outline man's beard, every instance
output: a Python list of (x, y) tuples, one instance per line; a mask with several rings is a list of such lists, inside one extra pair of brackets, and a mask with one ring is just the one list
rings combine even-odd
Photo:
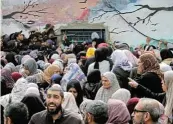
[[(47, 106), (47, 108), (48, 114), (53, 115), (55, 115), (59, 113), (62, 109), (61, 104), (59, 105), (58, 106), (53, 103), (49, 103)], [(52, 104), (56, 106), (56, 109), (49, 109), (49, 105)]]

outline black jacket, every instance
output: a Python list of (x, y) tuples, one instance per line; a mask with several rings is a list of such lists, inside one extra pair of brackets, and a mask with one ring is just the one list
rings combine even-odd
[(50, 116), (47, 112), (47, 110), (43, 110), (45, 111), (42, 111), (33, 115), (29, 123), (27, 124), (82, 124), (81, 118), (80, 120), (77, 116), (70, 112), (64, 110), (63, 109), (62, 114), (57, 120), (53, 121), (52, 116)]

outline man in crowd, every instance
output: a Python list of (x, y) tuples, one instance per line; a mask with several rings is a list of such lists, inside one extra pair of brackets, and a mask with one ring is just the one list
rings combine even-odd
[(47, 110), (45, 110), (35, 114), (32, 116), (30, 121), (29, 124), (82, 124), (82, 120), (77, 116), (72, 113), (67, 111), (63, 109), (62, 109), (61, 105), (64, 99), (64, 94), (61, 88), (61, 87), (52, 87), (48, 89), (47, 94), (46, 102), (47, 106)]
[(133, 124), (158, 124), (159, 120), (160, 119), (164, 112), (164, 107), (161, 107), (161, 105), (157, 100), (148, 98), (141, 98), (138, 103), (135, 107), (134, 112), (133, 110), (132, 116)]
[(4, 124), (27, 124), (28, 120), (28, 110), (25, 104), (23, 103), (12, 103), (8, 105), (7, 106), (4, 111)]
[(99, 100), (95, 100), (93, 101), (88, 103), (88, 105), (86, 107), (86, 111), (84, 115), (84, 118), (85, 124), (105, 124), (107, 122), (108, 118), (108, 108), (107, 104)]

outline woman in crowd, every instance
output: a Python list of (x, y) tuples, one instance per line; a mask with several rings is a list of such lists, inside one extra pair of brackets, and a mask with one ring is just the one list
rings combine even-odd
[(129, 89), (128, 88), (128, 81), (127, 77), (129, 77), (130, 72), (132, 68), (132, 64), (129, 60), (125, 53), (124, 54), (123, 50), (116, 50), (112, 53), (111, 57), (114, 64), (114, 68), (113, 66), (112, 71), (116, 76), (117, 78), (121, 88)]
[(164, 73), (164, 81), (162, 81), (162, 88), (165, 93), (158, 93), (154, 92), (151, 90), (134, 81), (130, 82), (129, 83), (130, 86), (138, 90), (142, 93), (147, 97), (153, 98), (158, 100), (163, 103), (164, 106), (165, 104), (165, 115), (167, 116), (169, 124), (173, 122), (173, 117), (172, 119), (173, 113), (173, 94), (172, 96), (173, 88), (173, 71), (168, 71)]
[[(28, 107), (29, 115), (29, 121), (33, 114), (34, 114), (43, 110), (45, 110), (45, 107), (42, 101), (39, 96), (31, 92), (30, 93), (28, 92), (21, 101), (22, 102)], [(36, 87), (31, 87), (34, 88)]]
[(101, 73), (102, 74), (111, 70), (109, 61), (107, 60), (107, 56), (108, 50), (107, 49), (103, 47), (104, 48), (97, 48), (95, 52), (95, 62), (89, 65), (88, 69), (88, 73), (87, 76), (91, 71), (91, 70), (95, 69), (99, 69)]
[(108, 118), (109, 116), (107, 123), (108, 124), (129, 124), (130, 119), (131, 121), (130, 115), (127, 108), (125, 103), (119, 100), (111, 99), (109, 99), (108, 102)]
[(127, 89), (121, 88), (119, 89), (114, 93), (113, 93), (111, 98), (114, 99), (120, 100), (124, 102), (126, 105), (128, 101), (131, 97), (131, 94), (130, 93)]
[(95, 97), (97, 92), (101, 86), (101, 75), (100, 70), (96, 69), (94, 69), (88, 74), (87, 78), (87, 82), (84, 83), (83, 89), (84, 95), (86, 98), (94, 100)]
[[(161, 81), (163, 78), (163, 74), (161, 73), (159, 64), (155, 56), (152, 54), (148, 52), (149, 53), (145, 53), (140, 56), (138, 64), (137, 72), (139, 75), (138, 77), (134, 79), (136, 82), (144, 86), (152, 91), (156, 93), (160, 93), (163, 92), (162, 89), (161, 85)], [(132, 93), (136, 94), (139, 97), (144, 97), (145, 95), (141, 92), (138, 90), (136, 90), (132, 89)]]
[(36, 61), (32, 58), (29, 58), (25, 61), (24, 62), (22, 66), (22, 69), (19, 71), (22, 73), (23, 77), (31, 76), (40, 72), (38, 71), (37, 67), (38, 68)]
[(110, 97), (111, 99), (112, 94), (117, 91), (120, 87), (117, 79), (114, 73), (110, 72), (107, 72), (103, 74), (101, 78), (102, 84), (102, 86), (98, 91), (96, 95), (95, 100), (101, 100), (105, 102), (107, 102)]
[(75, 79), (73, 79), (69, 81), (67, 85), (67, 90), (65, 91), (70, 92), (74, 95), (74, 96), (76, 100), (77, 106), (79, 107), (83, 100), (83, 90), (82, 89), (79, 81)]

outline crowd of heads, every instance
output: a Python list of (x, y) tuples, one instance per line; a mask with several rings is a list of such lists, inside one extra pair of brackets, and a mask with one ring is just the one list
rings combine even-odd
[(2, 108), (1, 111), (1, 122), (7, 124), (24, 124), (55, 123), (61, 122), (62, 123), (79, 124), (83, 123), (88, 124), (156, 124), (166, 124), (173, 123), (173, 98), (172, 94), (173, 90), (173, 48), (169, 48), (161, 49), (161, 47), (149, 45), (149, 39), (146, 40), (146, 45), (130, 49), (130, 46), (126, 43), (118, 41), (112, 42), (112, 45), (105, 42), (95, 31), (91, 35), (92, 41), (81, 43), (74, 42), (70, 43), (67, 36), (60, 42), (57, 41), (52, 25), (48, 24), (45, 28), (45, 32), (31, 31), (28, 39), (20, 32), (22, 31), (14, 33), (9, 36), (5, 35), (1, 37), (2, 42), (1, 47), (1, 92), (0, 103)]

